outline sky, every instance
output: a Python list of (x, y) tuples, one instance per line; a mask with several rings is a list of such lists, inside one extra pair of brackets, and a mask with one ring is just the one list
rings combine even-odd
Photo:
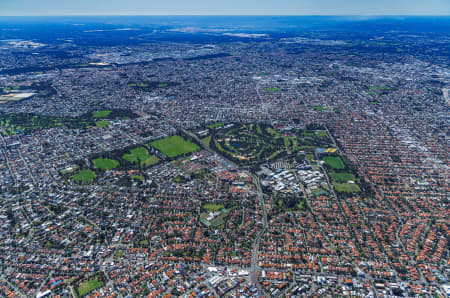
[(450, 16), (450, 0), (0, 0), (0, 15), (6, 16), (47, 15), (445, 15)]

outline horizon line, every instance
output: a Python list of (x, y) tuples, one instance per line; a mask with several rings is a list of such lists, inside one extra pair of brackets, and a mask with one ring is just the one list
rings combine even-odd
[(204, 14), (199, 13), (197, 14), (133, 14), (124, 14), (106, 13), (104, 14), (40, 14), (8, 15), (4, 15), (0, 14), (0, 17), (92, 17), (115, 16), (130, 16), (128, 17), (137, 16), (229, 16), (227, 17), (239, 16), (254, 17), (252, 16), (263, 17), (331, 17), (450, 17), (450, 14), (222, 14), (218, 13)]

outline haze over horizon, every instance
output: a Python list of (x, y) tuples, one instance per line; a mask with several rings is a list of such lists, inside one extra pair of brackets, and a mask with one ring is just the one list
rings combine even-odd
[(246, 1), (230, 0), (226, 2), (220, 1), (197, 0), (191, 1), (176, 0), (160, 1), (130, 0), (125, 2), (114, 0), (87, 0), (73, 1), (69, 3), (53, 0), (32, 1), (28, 0), (7, 0), (0, 2), (0, 16), (48, 16), (93, 15), (328, 15), (333, 16), (337, 15), (392, 16), (408, 15), (413, 16), (450, 16), (450, 2), (446, 0), (430, 0), (425, 2), (421, 0), (383, 0), (375, 1), (345, 0), (341, 1), (325, 0), (305, 0), (301, 1), (285, 0), (276, 1), (264, 0), (257, 1), (253, 0)]

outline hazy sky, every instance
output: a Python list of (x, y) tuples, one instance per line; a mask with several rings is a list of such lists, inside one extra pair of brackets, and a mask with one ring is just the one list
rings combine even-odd
[(139, 14), (150, 15), (154, 14), (158, 15), (187, 15), (191, 14), (202, 15), (216, 14), (227, 15), (450, 15), (450, 0), (0, 0), (0, 15), (98, 15), (111, 14), (130, 15)]

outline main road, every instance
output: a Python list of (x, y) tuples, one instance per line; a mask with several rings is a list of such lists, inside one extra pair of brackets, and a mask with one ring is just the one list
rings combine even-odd
[(263, 219), (263, 229), (260, 230), (255, 238), (252, 249), (251, 265), (250, 272), (250, 279), (251, 283), (257, 287), (260, 292), (265, 293), (259, 282), (257, 277), (258, 267), (258, 260), (259, 244), (262, 237), (266, 231), (268, 227), (268, 223), (266, 210), (264, 200), (264, 195), (262, 191), (259, 179), (256, 175), (252, 175), (254, 181), (257, 188), (257, 196), (262, 209), (263, 215), (262, 213)]
[[(259, 230), (254, 240), (252, 248), (252, 252), (250, 274), (250, 280), (252, 284), (256, 286), (261, 293), (266, 294), (258, 281), (257, 275), (258, 267), (258, 258), (259, 244), (262, 237), (267, 229), (268, 225), (267, 215), (264, 200), (264, 194), (261, 187), (259, 177), (252, 174), (253, 180), (257, 188), (257, 197), (261, 207), (263, 214), (263, 229)], [(209, 151), (214, 154), (217, 154), (212, 149), (202, 143), (198, 137), (193, 133), (181, 127), (181, 131), (195, 139), (201, 146), (204, 149)], [(226, 160), (235, 167), (238, 167), (235, 163), (228, 159), (222, 156)]]

